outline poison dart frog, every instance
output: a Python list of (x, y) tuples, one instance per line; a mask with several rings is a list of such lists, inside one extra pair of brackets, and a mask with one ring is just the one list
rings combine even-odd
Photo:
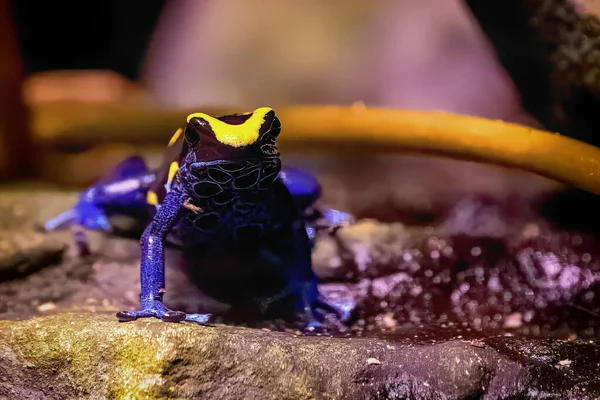
[[(189, 114), (186, 126), (177, 130), (168, 143), (162, 166), (151, 171), (140, 156), (135, 156), (119, 164), (112, 173), (82, 193), (75, 207), (46, 222), (46, 231), (69, 225), (89, 229), (111, 231), (110, 216), (115, 215), (143, 216), (147, 224), (141, 238), (141, 309), (117, 312), (119, 321), (130, 321), (146, 317), (155, 317), (167, 322), (190, 321), (207, 324), (212, 314), (189, 314), (167, 308), (163, 301), (165, 289), (165, 246), (171, 245), (198, 256), (200, 276), (216, 295), (236, 306), (257, 311), (262, 315), (301, 314), (310, 329), (321, 325), (314, 311), (317, 307), (336, 312), (343, 320), (349, 317), (353, 305), (334, 305), (319, 294), (311, 260), (312, 240), (318, 227), (313, 221), (324, 221), (329, 229), (352, 221), (352, 215), (326, 208), (315, 217), (314, 205), (320, 195), (320, 186), (313, 176), (295, 169), (283, 169), (276, 141), (282, 125), (272, 108), (262, 107), (252, 112), (215, 117), (202, 113)], [(84, 233), (81, 228), (74, 237), (83, 251), (89, 251)]]

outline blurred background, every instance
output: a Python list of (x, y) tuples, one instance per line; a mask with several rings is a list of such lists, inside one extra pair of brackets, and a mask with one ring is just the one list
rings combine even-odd
[[(250, 110), (263, 105), (278, 107), (293, 104), (329, 104), (348, 105), (358, 102), (371, 106), (427, 110), (438, 110), (534, 125), (538, 122), (522, 108), (516, 88), (466, 4), (457, 0), (346, 0), (342, 1), (298, 0), (186, 0), (74, 1), (40, 2), (29, 0), (0, 0), (0, 88), (0, 177), (5, 180), (31, 175), (62, 184), (85, 185), (118, 161), (143, 147), (161, 148), (189, 111), (221, 112)], [(594, 14), (600, 7), (600, 1), (569, 2)]]

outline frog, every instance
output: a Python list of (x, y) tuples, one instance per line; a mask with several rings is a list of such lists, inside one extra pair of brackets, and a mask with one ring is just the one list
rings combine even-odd
[(202, 261), (196, 269), (218, 298), (223, 298), (235, 307), (256, 312), (262, 317), (301, 316), (309, 329), (320, 329), (322, 318), (316, 315), (316, 308), (335, 313), (343, 321), (348, 321), (354, 309), (354, 304), (336, 304), (323, 297), (318, 290), (318, 279), (313, 270), (311, 255), (316, 235), (324, 230), (331, 233), (355, 220), (349, 213), (318, 205), (321, 194), (320, 184), (312, 174), (295, 168), (283, 167), (277, 142), (281, 129), (281, 122), (272, 107), (260, 107), (251, 112), (213, 116), (200, 112), (190, 114), (169, 140), (160, 167), (151, 170), (141, 156), (132, 156), (115, 167), (113, 171), (82, 192), (74, 207), (47, 221), (44, 228), (49, 232), (69, 225), (73, 228), (74, 240), (83, 255), (91, 252), (85, 230), (112, 232), (111, 217), (118, 214), (133, 217), (146, 224), (140, 239), (140, 309), (119, 311), (115, 315), (122, 323), (142, 318), (157, 318), (165, 322), (192, 322), (208, 324), (212, 313), (188, 313), (168, 308), (163, 301), (165, 290), (165, 248), (171, 246)]

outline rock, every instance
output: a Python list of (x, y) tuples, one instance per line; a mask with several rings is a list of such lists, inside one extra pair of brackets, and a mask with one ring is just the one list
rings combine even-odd
[[(344, 304), (357, 300), (359, 312), (349, 327), (329, 326), (342, 329), (333, 336), (304, 337), (293, 333), (295, 328), (272, 321), (251, 328), (221, 324), (211, 327), (144, 320), (119, 325), (114, 317), (115, 311), (137, 307), (139, 291), (139, 241), (91, 234), (94, 257), (77, 258), (68, 250), (55, 262), (40, 262), (30, 256), (31, 267), (13, 279), (0, 281), (0, 318), (25, 321), (0, 321), (0, 398), (247, 398), (251, 399), (344, 398), (372, 399), (391, 398), (432, 399), (599, 398), (600, 351), (596, 340), (600, 332), (600, 258), (598, 238), (589, 234), (551, 229), (542, 221), (532, 220), (517, 228), (512, 239), (469, 235), (467, 230), (416, 228), (400, 224), (366, 220), (319, 238), (313, 259), (321, 263), (321, 293)], [(12, 243), (5, 254), (42, 251), (51, 243), (71, 244), (69, 232), (43, 235), (34, 232), (36, 224), (66, 208), (74, 198), (50, 190), (34, 192), (15, 191), (0, 195), (0, 211), (8, 210), (0, 224), (0, 239)], [(167, 251), (167, 304), (174, 309), (196, 312), (209, 304), (179, 265), (176, 251)], [(478, 208), (472, 226), (486, 226), (487, 202)], [(215, 301), (208, 309), (228, 307)]]
[(40, 216), (44, 217), (48, 211), (52, 212), (54, 204), (56, 211), (59, 203), (64, 207), (65, 200), (75, 197), (71, 194), (64, 194), (56, 192), (39, 192), (24, 190), (4, 190), (0, 199), (0, 213), (2, 217), (0, 224), (0, 281), (26, 276), (49, 265), (56, 264), (61, 261), (67, 250), (66, 236), (63, 232), (56, 235), (45, 235), (38, 229)]
[(58, 241), (49, 240), (39, 233), (31, 232), (16, 232), (13, 230), (0, 231), (0, 281), (22, 277), (30, 274), (49, 265), (60, 262), (67, 248), (65, 244)]
[(468, 235), (472, 237), (497, 238), (502, 239), (510, 235), (514, 235), (514, 231), (519, 229), (526, 219), (521, 215), (511, 215), (510, 202), (508, 201), (501, 203), (490, 196), (472, 195), (468, 195), (461, 199), (449, 210), (448, 215), (441, 228), (449, 235)]
[(153, 319), (121, 324), (113, 317), (100, 314), (62, 314), (18, 322), (0, 321), (0, 395), (13, 399), (150, 398), (340, 399), (383, 399), (390, 398), (435, 399), (483, 398), (490, 399), (529, 398), (563, 398), (590, 399), (600, 397), (600, 366), (595, 361), (600, 355), (600, 346), (581, 341), (566, 342), (507, 337), (482, 339), (477, 347), (465, 339), (426, 343), (368, 338), (361, 339), (305, 337), (287, 333), (226, 326), (205, 327), (192, 324), (167, 324)]
[(334, 237), (327, 235), (320, 235), (314, 246), (312, 254), (313, 269), (319, 278), (325, 280), (345, 280), (355, 275), (353, 265), (353, 263), (345, 262), (339, 255), (339, 251), (338, 244)]
[[(318, 275), (323, 278), (346, 280), (356, 280), (366, 277), (378, 277), (390, 272), (396, 271), (407, 250), (406, 242), (414, 232), (410, 232), (400, 223), (385, 224), (371, 219), (360, 220), (350, 226), (339, 229), (336, 234), (335, 248), (330, 238), (320, 239), (316, 246), (315, 259), (317, 263), (316, 270)], [(326, 264), (325, 259), (329, 259), (330, 265)]]

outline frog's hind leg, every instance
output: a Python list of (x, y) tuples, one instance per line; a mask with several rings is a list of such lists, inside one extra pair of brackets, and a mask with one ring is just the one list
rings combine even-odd
[(147, 197), (148, 189), (155, 179), (155, 173), (149, 170), (146, 165), (144, 160), (139, 156), (133, 156), (123, 161), (114, 168), (111, 173), (96, 183), (93, 188), (95, 189), (93, 197), (89, 199), (92, 204), (110, 213), (114, 213), (128, 215), (138, 215), (143, 213), (147, 213), (148, 208)]
[[(318, 289), (318, 285), (313, 282), (303, 282), (300, 292), (300, 298), (302, 311), (306, 324), (307, 329), (313, 332), (317, 332), (322, 329), (323, 311), (332, 313), (336, 315), (340, 322), (346, 324), (350, 322), (355, 314), (356, 304), (352, 298), (345, 301), (332, 301), (321, 294)], [(318, 318), (316, 311), (320, 308)]]
[(118, 164), (112, 172), (82, 193), (74, 207), (47, 221), (45, 225), (46, 232), (69, 226), (74, 230), (74, 238), (81, 254), (89, 253), (88, 242), (82, 228), (111, 232), (112, 228), (108, 218), (109, 214), (116, 214), (136, 216), (147, 212), (147, 189), (154, 179), (154, 174), (149, 171), (143, 159), (137, 155)]
[(310, 281), (300, 282), (294, 281), (289, 283), (284, 289), (274, 296), (262, 297), (256, 297), (252, 299), (252, 303), (256, 308), (257, 314), (266, 319), (283, 317), (286, 320), (291, 321), (292, 316), (299, 316), (305, 329), (309, 332), (315, 333), (321, 331), (322, 327), (322, 323), (314, 311), (315, 299), (319, 296), (316, 282)]
[(319, 296), (319, 294), (316, 282), (311, 281), (309, 282), (303, 282), (300, 293), (300, 297), (303, 314), (306, 322), (306, 329), (310, 332), (320, 332), (322, 329), (322, 324), (316, 316), (314, 310), (315, 303)]

